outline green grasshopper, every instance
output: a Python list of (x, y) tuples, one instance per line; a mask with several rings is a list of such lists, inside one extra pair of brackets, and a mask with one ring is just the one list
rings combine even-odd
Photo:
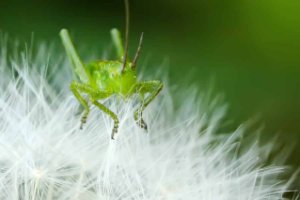
[[(111, 117), (114, 122), (114, 125), (112, 130), (111, 139), (114, 139), (115, 135), (118, 131), (119, 123), (119, 118), (115, 113), (99, 101), (107, 98), (113, 95), (121, 96), (122, 99), (125, 100), (137, 94), (142, 97), (142, 103), (134, 112), (134, 119), (139, 127), (144, 128), (147, 132), (147, 125), (142, 117), (142, 113), (145, 109), (155, 98), (163, 88), (162, 82), (157, 80), (145, 81), (138, 81), (136, 69), (137, 62), (142, 45), (143, 37), (143, 32), (141, 35), (138, 47), (132, 62), (128, 59), (128, 49), (129, 15), (129, 5), (128, 0), (125, 0), (126, 20), (126, 29), (125, 50), (124, 50), (120, 33), (117, 29), (112, 29), (111, 32), (112, 40), (116, 49), (118, 57), (118, 60), (108, 60), (94, 61), (87, 64), (83, 64), (75, 48), (69, 33), (67, 29), (62, 29), (60, 33), (61, 38), (67, 54), (72, 65), (76, 75), (79, 77), (79, 81), (72, 81), (70, 88), (76, 98), (84, 108), (84, 111), (81, 120), (80, 130), (82, 129), (87, 120), (90, 110), (89, 102)], [(83, 98), (83, 94), (87, 95), (88, 99)]]

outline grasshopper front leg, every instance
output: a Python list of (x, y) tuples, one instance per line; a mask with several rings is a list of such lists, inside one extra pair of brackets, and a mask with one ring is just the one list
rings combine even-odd
[(119, 120), (116, 114), (104, 105), (100, 103), (96, 100), (93, 97), (91, 100), (92, 104), (93, 104), (101, 110), (110, 116), (114, 121), (114, 125), (111, 136), (111, 139), (114, 139), (115, 134), (118, 132), (119, 122)]
[[(82, 116), (81, 121), (80, 129), (82, 129), (84, 124), (86, 123), (90, 110), (90, 108), (87, 101), (86, 101), (80, 93), (84, 93), (88, 95), (91, 100), (91, 101), (94, 105), (94, 100), (92, 99), (103, 99), (108, 97), (112, 94), (111, 93), (104, 91), (97, 90), (86, 84), (73, 81), (70, 85), (70, 88), (74, 95), (84, 108), (85, 110)], [(99, 108), (102, 110), (104, 109)]]
[(80, 129), (82, 129), (84, 124), (85, 124), (90, 111), (90, 109), (88, 103), (83, 97), (80, 93), (81, 92), (88, 93), (92, 90), (89, 87), (83, 84), (74, 81), (70, 84), (70, 88), (74, 95), (84, 108), (85, 110), (82, 116), (81, 120)]
[(136, 92), (143, 95), (146, 93), (150, 93), (148, 97), (144, 100), (144, 102), (134, 113), (134, 118), (138, 126), (146, 130), (147, 130), (147, 125), (143, 119), (142, 114), (146, 107), (154, 100), (161, 90), (162, 90), (163, 86), (162, 82), (157, 80), (153, 80), (155, 81), (147, 81), (138, 83), (136, 87)]

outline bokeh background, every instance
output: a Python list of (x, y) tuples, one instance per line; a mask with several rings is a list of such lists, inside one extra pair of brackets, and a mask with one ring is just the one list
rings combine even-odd
[[(215, 91), (223, 92), (230, 107), (228, 118), (232, 119), (230, 126), (234, 127), (252, 117), (258, 117), (260, 122), (264, 125), (263, 137), (268, 140), (279, 134), (280, 140), (287, 145), (298, 143), (288, 160), (288, 164), (300, 167), (300, 91), (300, 1), (296, 0), (193, 0), (130, 0), (131, 18), (130, 41), (131, 54), (135, 51), (139, 36), (142, 30), (145, 34), (144, 47), (141, 62), (145, 63), (146, 68), (153, 72), (164, 63), (169, 69), (171, 84), (180, 84), (187, 81), (197, 85), (201, 88), (206, 88), (213, 78)], [(113, 27), (117, 27), (124, 31), (124, 4), (121, 0), (0, 0), (0, 29), (14, 38), (28, 40), (34, 32), (35, 41), (45, 40), (59, 43), (58, 33), (62, 27), (70, 29), (81, 49), (99, 49), (99, 56), (103, 56), (101, 51), (110, 47), (110, 39), (109, 30)]]

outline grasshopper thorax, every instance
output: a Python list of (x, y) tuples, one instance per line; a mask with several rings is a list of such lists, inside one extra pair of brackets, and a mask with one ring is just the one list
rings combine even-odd
[(134, 87), (137, 82), (137, 78), (135, 69), (132, 69), (131, 63), (129, 62), (126, 63), (124, 70), (123, 69), (123, 63), (119, 61), (97, 61), (91, 63), (87, 65), (87, 70), (89, 74), (89, 78), (90, 84), (100, 90), (110, 92), (110, 93), (119, 95), (125, 98), (130, 97), (134, 92)]

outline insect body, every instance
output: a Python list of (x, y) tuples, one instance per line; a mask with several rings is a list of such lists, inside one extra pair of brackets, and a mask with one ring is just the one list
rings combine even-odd
[[(70, 35), (66, 29), (61, 30), (60, 35), (68, 56), (71, 62), (76, 75), (79, 77), (79, 81), (72, 81), (70, 88), (74, 95), (84, 108), (84, 112), (81, 121), (80, 129), (82, 129), (84, 124), (85, 124), (90, 111), (89, 102), (111, 117), (114, 122), (111, 138), (114, 139), (115, 134), (118, 132), (119, 122), (118, 116), (111, 110), (99, 101), (107, 98), (113, 95), (117, 95), (122, 97), (122, 99), (127, 99), (136, 94), (140, 94), (143, 98), (146, 94), (148, 96), (141, 101), (143, 102), (134, 113), (134, 119), (139, 126), (147, 131), (147, 126), (142, 117), (142, 113), (147, 106), (152, 102), (162, 89), (163, 83), (157, 80), (138, 82), (136, 74), (136, 67), (137, 59), (142, 45), (143, 33), (141, 36), (139, 45), (133, 61), (131, 63), (127, 58), (129, 18), (128, 0), (125, 0), (126, 10), (126, 31), (125, 52), (123, 46), (119, 31), (116, 29), (112, 29), (111, 32), (112, 38), (116, 48), (119, 60), (103, 61), (95, 61), (88, 64), (83, 64), (72, 42)], [(83, 93), (88, 96), (88, 101), (83, 97)]]
[[(137, 84), (136, 72), (129, 66), (125, 66), (125, 69), (122, 73), (122, 63), (119, 61), (101, 61), (99, 62), (95, 62), (88, 64), (86, 68), (89, 73), (91, 77), (89, 84), (101, 90), (120, 95), (124, 98), (126, 98), (130, 96), (134, 93), (133, 89), (133, 85)], [(130, 63), (126, 64), (130, 65)]]

